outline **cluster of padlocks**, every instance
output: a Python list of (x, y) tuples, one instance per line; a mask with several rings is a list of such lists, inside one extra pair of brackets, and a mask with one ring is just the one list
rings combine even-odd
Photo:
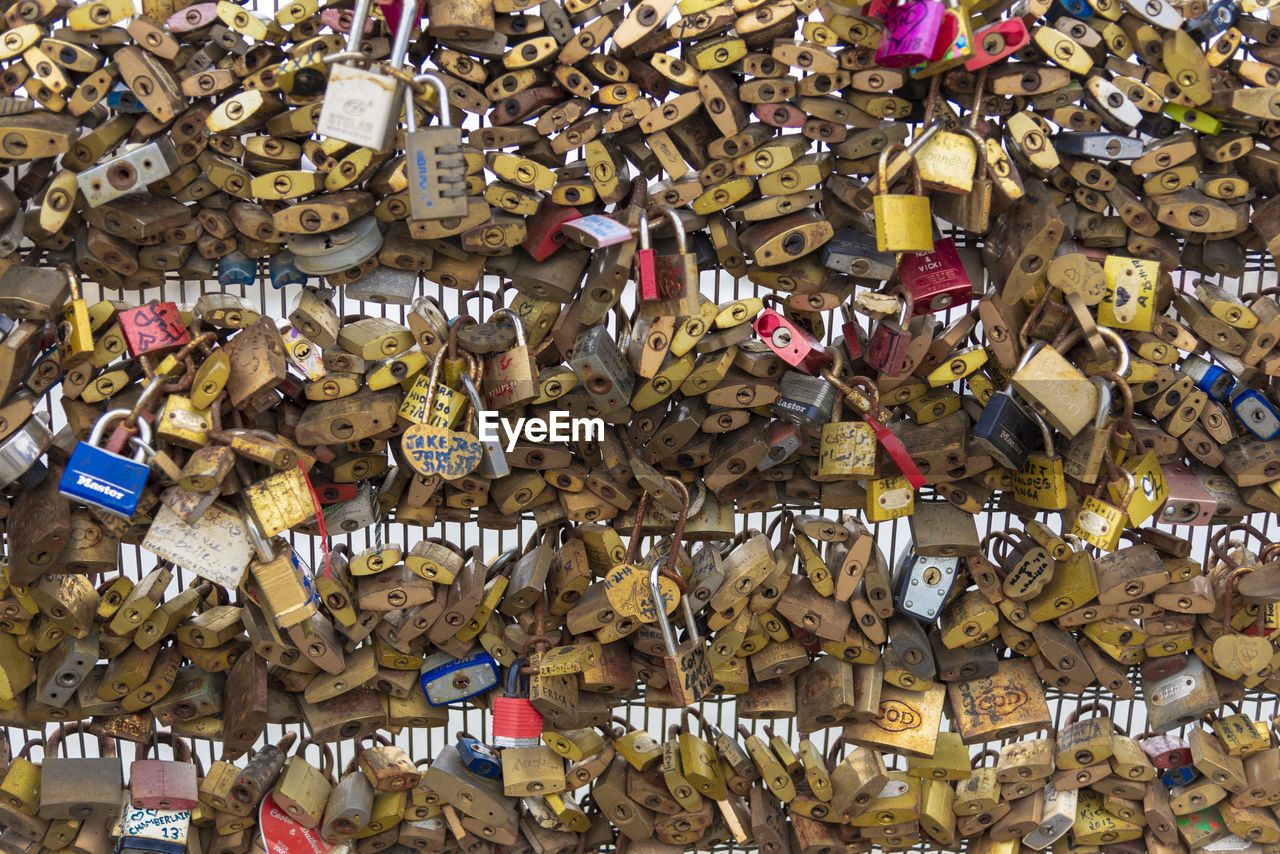
[[(1280, 239), (1280, 25), (1260, 0), (472, 0), (288, 2), (267, 13), (222, 0), (0, 0), (0, 509), (5, 537), (0, 587), (0, 725), (45, 734), (0, 753), (0, 854), (377, 854), (671, 853), (728, 846), (784, 854), (942, 848), (990, 854), (1269, 851), (1280, 848), (1280, 739), (1240, 702), (1280, 695), (1280, 554), (1264, 522), (1280, 508), (1280, 290), (1268, 287)], [(505, 553), (435, 535), (443, 521), (528, 537)], [(444, 748), (416, 756), (387, 736), (443, 731)], [(665, 733), (636, 728), (628, 708), (667, 709)], [(260, 282), (284, 290), (282, 318), (250, 299)], [(459, 709), (484, 710), (485, 732), (456, 732)], [(292, 547), (293, 534), (316, 538), (314, 568)], [(1138, 710), (1142, 731), (1125, 733), (1115, 704)], [(191, 304), (162, 298), (177, 281), (193, 284)], [(995, 508), (1012, 521), (1005, 531), (979, 524)], [(142, 555), (139, 574), (122, 569), (124, 548)]]

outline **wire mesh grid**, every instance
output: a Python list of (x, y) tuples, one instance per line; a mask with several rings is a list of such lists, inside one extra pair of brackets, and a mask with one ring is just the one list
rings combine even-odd
[[(399, 542), (407, 549), (425, 536), (440, 536), (464, 548), (481, 546), (486, 561), (524, 543), (535, 528), (532, 518), (523, 518), (516, 530), (480, 530), (475, 524), (442, 522), (428, 528), (379, 521), (380, 533), (371, 528), (348, 534), (331, 535), (333, 544), (346, 543), (355, 552), (374, 544), (378, 532), (386, 542)], [(250, 300), (265, 317), (286, 318), (298, 286), (274, 289), (261, 261), (257, 283), (245, 287), (223, 287), (216, 280), (180, 280), (171, 275), (162, 288), (149, 288), (141, 292), (118, 292), (85, 282), (85, 297), (91, 301), (102, 297), (135, 301), (172, 300), (192, 304), (204, 292), (233, 292)], [(1056, 730), (1077, 706), (1098, 701), (1110, 710), (1110, 718), (1132, 735), (1144, 731), (1146, 722), (1141, 682), (1131, 673), (1136, 688), (1134, 699), (1123, 700), (1094, 685), (1081, 694), (1068, 694), (1046, 686), (1046, 694)], [(488, 712), (473, 707), (451, 707), (447, 727), (406, 728), (392, 738), (416, 760), (433, 758), (442, 746), (452, 742), (460, 731), (480, 736), (489, 732)], [(1277, 284), (1273, 259), (1268, 253), (1247, 252), (1244, 273), (1239, 279), (1175, 271), (1173, 277), (1176, 288), (1188, 285), (1200, 277), (1244, 295)], [(662, 739), (671, 724), (679, 724), (680, 711), (646, 707), (642, 695), (620, 701), (615, 711), (632, 725)], [(701, 293), (718, 303), (772, 292), (722, 270), (701, 273)], [(891, 565), (900, 551), (906, 548), (911, 535), (904, 518), (870, 526)], [(339, 317), (356, 314), (382, 315), (405, 323), (407, 307), (349, 300), (340, 292), (335, 295)], [(739, 722), (732, 696), (705, 701), (699, 707), (705, 719), (726, 732), (733, 732)], [(478, 305), (460, 306), (461, 292), (419, 278), (418, 294), (435, 296), (448, 316), (476, 312)], [(137, 546), (121, 546), (121, 571), (137, 581), (158, 561), (154, 555)], [(1280, 698), (1260, 691), (1250, 692), (1239, 709), (1259, 721), (1280, 715)], [(978, 517), (979, 536), (1022, 526), (1017, 517), (989, 506)], [(738, 530), (753, 528), (764, 530), (782, 509), (823, 512), (821, 507), (781, 508), (736, 516)], [(1207, 555), (1207, 539), (1216, 527), (1161, 526), (1194, 542), (1192, 555)], [(299, 553), (312, 567), (323, 559), (318, 538), (293, 533), (288, 536)], [(206, 768), (221, 756), (220, 744), (196, 738), (192, 749)], [(258, 745), (278, 742), (287, 731), (306, 737), (301, 722), (269, 726)], [(958, 247), (981, 248), (982, 239), (938, 222), (940, 233), (954, 239)], [(767, 722), (777, 734), (794, 744), (802, 737), (792, 718)], [(339, 772), (353, 758), (355, 745), (345, 741), (332, 745)], [(825, 754), (840, 731), (838, 726), (808, 735)], [(78, 743), (68, 751), (86, 756), (96, 755), (97, 743), (82, 734), (67, 740)], [(188, 571), (177, 568), (166, 598), (197, 581)], [(45, 399), (47, 409), (56, 431), (66, 420), (54, 402), (57, 387)], [(1248, 521), (1269, 537), (1273, 528), (1270, 514), (1256, 513)], [(10, 729), (10, 744), (19, 745), (42, 734), (31, 730)], [(829, 342), (841, 320), (834, 311), (824, 317)], [(482, 286), (493, 293), (504, 283), (498, 277), (485, 275)], [(903, 756), (885, 755), (889, 768), (906, 768)], [(257, 11), (274, 14), (275, 2), (250, 4)], [(1040, 516), (1054, 530), (1060, 530), (1060, 520), (1053, 513)], [(945, 324), (964, 309), (950, 309), (937, 317)], [(757, 733), (766, 722), (744, 719), (740, 722)], [(480, 127), (479, 116), (468, 115), (464, 128)], [(924, 841), (910, 850), (942, 850)], [(622, 303), (632, 300), (632, 284), (623, 291)], [(921, 500), (942, 500), (926, 490)], [(974, 746), (975, 757), (988, 745)], [(825, 512), (834, 519), (840, 512)]]

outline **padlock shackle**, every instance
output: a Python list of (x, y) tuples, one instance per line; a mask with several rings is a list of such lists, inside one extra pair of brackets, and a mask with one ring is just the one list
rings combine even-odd
[(656, 559), (649, 573), (649, 585), (658, 619), (659, 628), (667, 651), (673, 658), (677, 653), (677, 644), (673, 630), (667, 616), (661, 593), (659, 582), (660, 570), (666, 558), (664, 556)]
[(61, 724), (48, 736), (44, 743), (46, 758), (56, 755), (59, 745), (65, 743), (66, 736), (72, 733), (88, 734), (96, 736), (100, 755), (106, 758), (113, 758), (117, 756), (115, 741), (100, 734), (90, 733), (87, 721), (74, 721)]
[(56, 269), (67, 277), (72, 299), (77, 301), (81, 299), (80, 281), (76, 270), (70, 263), (62, 262), (57, 265)]
[(387, 67), (394, 71), (400, 70), (404, 64), (415, 23), (418, 18), (418, 0), (402, 0), (401, 10), (397, 23), (397, 27), (387, 62)]
[[(131, 413), (128, 409), (115, 409), (107, 412), (98, 418), (93, 427), (86, 443), (97, 448), (106, 430), (107, 425), (115, 421), (128, 419)], [(146, 419), (139, 418), (135, 424), (143, 444), (149, 446), (151, 439), (151, 428)], [(133, 459), (134, 463), (142, 463), (146, 455), (141, 448), (135, 454)], [(153, 383), (151, 387), (158, 387)]]
[(1097, 326), (1097, 333), (1109, 344), (1111, 349), (1117, 352), (1118, 365), (1114, 372), (1122, 378), (1128, 375), (1130, 368), (1130, 351), (1124, 339), (1113, 328), (1102, 326)]
[[(976, 770), (985, 759), (992, 756), (998, 763), (1000, 756), (999, 752), (992, 748), (987, 748), (971, 758), (971, 768)], [(984, 764), (982, 767), (986, 767)]]
[[(449, 98), (446, 84), (438, 75), (430, 73), (424, 73), (413, 76), (412, 85), (405, 86), (405, 96), (406, 127), (407, 132), (412, 133), (418, 130), (414, 108), (416, 104), (414, 97), (417, 85), (423, 83), (429, 83), (436, 89), (438, 104), (438, 115), (441, 121), (441, 125), (447, 126), (450, 118), (449, 107)], [(423, 297), (419, 299), (428, 299)]]
[[(338, 58), (362, 57), (361, 49), (363, 41), (365, 25), (370, 17), (372, 9), (372, 0), (356, 0), (352, 18), (351, 28), (349, 32), (345, 50), (338, 53), (350, 55), (339, 57), (332, 55), (326, 55), (326, 61), (334, 61)], [(335, 56), (333, 60), (329, 58)]]
[(265, 564), (274, 558), (274, 551), (269, 540), (264, 536), (260, 527), (251, 512), (246, 511), (242, 516), (248, 538), (259, 560)]
[[(1240, 522), (1222, 527), (1211, 535), (1208, 540), (1209, 551), (1215, 556), (1226, 566), (1232, 570), (1240, 568), (1240, 564), (1236, 563), (1230, 556), (1228, 551), (1222, 547), (1224, 539), (1229, 533), (1237, 532), (1256, 538), (1258, 542), (1264, 545), (1272, 543), (1263, 533), (1248, 523)], [(1239, 545), (1243, 549), (1248, 541), (1247, 539)], [(1209, 569), (1206, 555), (1206, 571)], [(1226, 548), (1230, 548), (1229, 542)]]
[(683, 223), (675, 208), (664, 205), (659, 207), (659, 210), (672, 221), (677, 245), (677, 250), (679, 254), (688, 254), (687, 237)]
[(490, 316), (491, 318), (500, 316), (509, 320), (515, 327), (517, 346), (527, 348), (527, 340), (523, 320), (514, 310), (506, 307), (501, 307), (496, 309)]
[(1032, 409), (1027, 412), (1040, 429), (1042, 440), (1046, 454), (1050, 457), (1054, 456), (1053, 432), (1045, 420), (1039, 413)]
[(521, 676), (521, 667), (531, 664), (527, 657), (519, 657), (513, 661), (509, 667), (505, 684), (506, 694), (509, 696), (514, 697), (519, 694), (518, 683)]

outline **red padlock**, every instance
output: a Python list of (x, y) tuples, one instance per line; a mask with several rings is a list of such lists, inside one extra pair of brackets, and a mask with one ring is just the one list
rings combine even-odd
[(505, 696), (494, 698), (492, 708), (493, 724), (491, 740), (494, 746), (503, 748), (524, 747), (535, 747), (539, 745), (543, 729), (543, 716), (533, 706), (528, 696), (527, 688), (521, 693), (518, 688), (521, 666), (528, 663), (528, 659), (517, 659), (508, 670)]
[(766, 345), (784, 361), (798, 370), (813, 375), (829, 367), (833, 358), (818, 341), (804, 329), (773, 309), (765, 308), (757, 315), (753, 323), (754, 330)]
[(561, 230), (564, 224), (580, 218), (582, 214), (575, 208), (556, 204), (549, 197), (544, 198), (535, 214), (527, 219), (527, 235), (522, 247), (534, 260), (540, 262), (546, 260), (564, 245), (567, 235)]
[(130, 769), (130, 795), (132, 807), (161, 810), (190, 810), (198, 806), (198, 770), (189, 746), (181, 739), (168, 732), (157, 732), (155, 736), (157, 749), (159, 741), (167, 743), (174, 749), (174, 760), (146, 759), (134, 759)]
[(999, 61), (1011, 55), (1030, 42), (1030, 36), (1025, 23), (1019, 16), (999, 21), (982, 28), (973, 34), (974, 56), (965, 62), (966, 70), (973, 72)]
[(913, 297), (913, 315), (916, 316), (968, 303), (974, 298), (973, 286), (952, 238), (945, 238), (935, 241), (934, 250), (921, 252), (903, 252), (900, 258), (898, 270), (902, 285)]
[(1155, 767), (1162, 770), (1180, 768), (1188, 765), (1193, 761), (1190, 746), (1186, 741), (1175, 735), (1161, 734), (1155, 735), (1139, 736), (1136, 741)]
[(639, 246), (635, 252), (636, 278), (638, 289), (638, 299), (642, 301), (654, 301), (662, 298), (658, 288), (656, 269), (656, 253), (651, 244), (648, 219), (643, 213), (640, 217), (639, 230)]
[(177, 305), (172, 302), (154, 302), (149, 304), (121, 311), (117, 316), (130, 357), (135, 358), (143, 354), (158, 353), (180, 347), (190, 342), (189, 333), (181, 318)]

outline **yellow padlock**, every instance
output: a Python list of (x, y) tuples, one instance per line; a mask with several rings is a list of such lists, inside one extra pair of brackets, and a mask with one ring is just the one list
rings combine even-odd
[(918, 165), (912, 155), (908, 166), (914, 177), (914, 194), (888, 194), (888, 160), (897, 150), (908, 151), (904, 145), (897, 143), (883, 150), (880, 156), (878, 171), (880, 192), (874, 197), (873, 208), (876, 226), (877, 249), (883, 252), (932, 251), (934, 247), (930, 201), (925, 195)]

